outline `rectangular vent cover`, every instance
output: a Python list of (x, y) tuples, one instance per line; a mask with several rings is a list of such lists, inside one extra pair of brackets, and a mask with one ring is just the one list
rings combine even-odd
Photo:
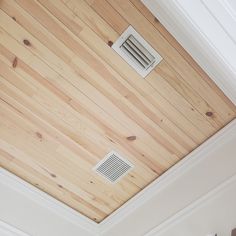
[(132, 26), (129, 26), (112, 46), (113, 49), (131, 66), (143, 77), (146, 77), (151, 71), (162, 59), (162, 58), (142, 37), (142, 36), (137, 33)]
[(120, 178), (127, 174), (133, 167), (133, 165), (127, 160), (126, 160), (120, 156), (120, 155), (113, 151), (111, 151), (106, 155), (104, 159), (99, 162), (94, 168), (95, 171), (109, 181), (109, 182), (113, 183), (117, 182)]

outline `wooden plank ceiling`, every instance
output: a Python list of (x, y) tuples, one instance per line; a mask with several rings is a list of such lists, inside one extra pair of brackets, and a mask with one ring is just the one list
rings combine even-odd
[[(0, 0), (0, 165), (83, 214), (96, 222), (100, 222), (146, 186), (233, 119), (236, 115), (236, 110), (234, 106), (165, 29), (138, 0)], [(130, 24), (162, 55), (163, 60), (146, 79), (142, 78), (109, 47)], [(117, 184), (109, 184), (91, 169), (111, 150), (115, 150), (134, 164), (135, 168)]]

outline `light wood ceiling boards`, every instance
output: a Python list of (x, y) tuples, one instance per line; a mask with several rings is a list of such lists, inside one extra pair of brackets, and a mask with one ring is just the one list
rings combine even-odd
[[(14, 0), (1, 0), (0, 6), (0, 165), (95, 221), (100, 222), (141, 190), (233, 119), (236, 115), (236, 110), (234, 106), (175, 40), (138, 0)], [(163, 61), (144, 80), (109, 47), (130, 24), (163, 56)], [(134, 169), (117, 184), (109, 184), (91, 169), (111, 150), (115, 150), (135, 165)]]

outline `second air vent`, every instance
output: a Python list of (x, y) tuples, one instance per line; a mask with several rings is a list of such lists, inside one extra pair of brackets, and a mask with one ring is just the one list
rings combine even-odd
[(107, 180), (112, 183), (114, 183), (118, 181), (119, 180), (130, 171), (133, 167), (133, 165), (127, 160), (123, 158), (117, 153), (113, 151), (111, 151), (106, 155), (104, 159), (99, 162), (94, 168), (94, 169), (98, 174), (102, 176)]
[(127, 29), (113, 45), (112, 47), (122, 58), (126, 60), (126, 62), (136, 70), (142, 77), (146, 77), (151, 71), (162, 59), (162, 58), (140, 35), (136, 32), (132, 26), (129, 26)]

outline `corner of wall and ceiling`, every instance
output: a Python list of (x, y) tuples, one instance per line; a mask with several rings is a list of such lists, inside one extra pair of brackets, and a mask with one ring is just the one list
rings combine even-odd
[[(0, 168), (0, 183), (4, 184), (18, 192), (33, 200), (71, 222), (85, 229), (94, 235), (101, 236), (115, 225), (127, 217), (136, 209), (148, 202), (153, 195), (164, 190), (166, 186), (170, 183), (172, 178), (176, 178), (181, 175), (183, 169), (191, 168), (198, 163), (201, 158), (203, 162), (205, 154), (211, 152), (218, 144), (222, 145), (232, 138), (236, 136), (236, 120), (233, 121), (194, 151), (142, 191), (103, 221), (102, 223), (98, 224), (87, 218), (34, 187), (5, 170)], [(158, 6), (159, 11), (153, 13), (158, 15), (161, 22), (176, 38), (213, 79), (216, 83), (232, 101), (236, 104), (236, 92), (235, 71), (228, 59), (223, 57), (215, 48), (210, 39), (203, 35), (199, 28), (177, 1), (168, 1), (168, 7), (166, 1), (146, 0), (142, 0), (146, 5), (153, 9), (153, 5)], [(223, 191), (232, 181), (236, 181), (234, 176), (224, 181), (222, 184), (214, 188), (203, 196), (175, 214), (164, 222), (148, 232), (145, 236), (151, 236), (159, 232), (164, 228), (170, 225), (179, 218), (187, 215), (190, 211), (199, 206), (205, 201), (209, 201), (216, 192)], [(8, 235), (27, 236), (29, 235), (0, 220), (0, 233), (4, 232)], [(202, 50), (199, 53), (199, 44)], [(194, 37), (196, 40), (189, 40)]]
[[(177, 179), (185, 171), (192, 168), (197, 165), (199, 161), (204, 161), (205, 157), (215, 149), (215, 146), (219, 146), (223, 145), (236, 136), (236, 120), (233, 121), (208, 140), (173, 167), (142, 191), (116, 211), (110, 216), (102, 222), (98, 224), (87, 218), (50, 196), (12, 174), (2, 168), (0, 170), (0, 183), (9, 187), (22, 194), (26, 197), (45, 207), (74, 224), (88, 231), (95, 236), (101, 236), (117, 224), (128, 217), (134, 211), (146, 203), (155, 195), (164, 191), (171, 183), (173, 179)], [(221, 185), (217, 186), (203, 196), (198, 200), (193, 202), (184, 209), (179, 209), (181, 210), (169, 218), (169, 219), (146, 234), (148, 236), (150, 236), (171, 224), (179, 218), (189, 214), (190, 211), (199, 206), (205, 201), (209, 200), (216, 192), (222, 191), (233, 181), (235, 181), (235, 176), (233, 176), (224, 181)], [(6, 223), (0, 223), (0, 230), (10, 230), (14, 227), (8, 227)], [(16, 236), (28, 236), (22, 232), (22, 233), (18, 230)]]
[[(231, 9), (229, 14), (229, 5), (227, 0), (207, 1), (200, 0), (193, 2), (185, 1), (143, 0), (142, 1), (146, 6), (154, 15), (177, 40), (185, 49), (198, 63), (230, 99), (236, 106), (236, 68), (235, 64), (236, 56), (235, 52), (236, 48), (236, 36), (232, 37), (224, 26), (217, 17), (217, 6), (220, 10), (228, 20), (230, 25), (235, 28), (236, 24), (236, 17), (231, 13), (236, 11)], [(201, 16), (198, 14), (201, 10)], [(217, 32), (217, 38), (215, 36)]]

